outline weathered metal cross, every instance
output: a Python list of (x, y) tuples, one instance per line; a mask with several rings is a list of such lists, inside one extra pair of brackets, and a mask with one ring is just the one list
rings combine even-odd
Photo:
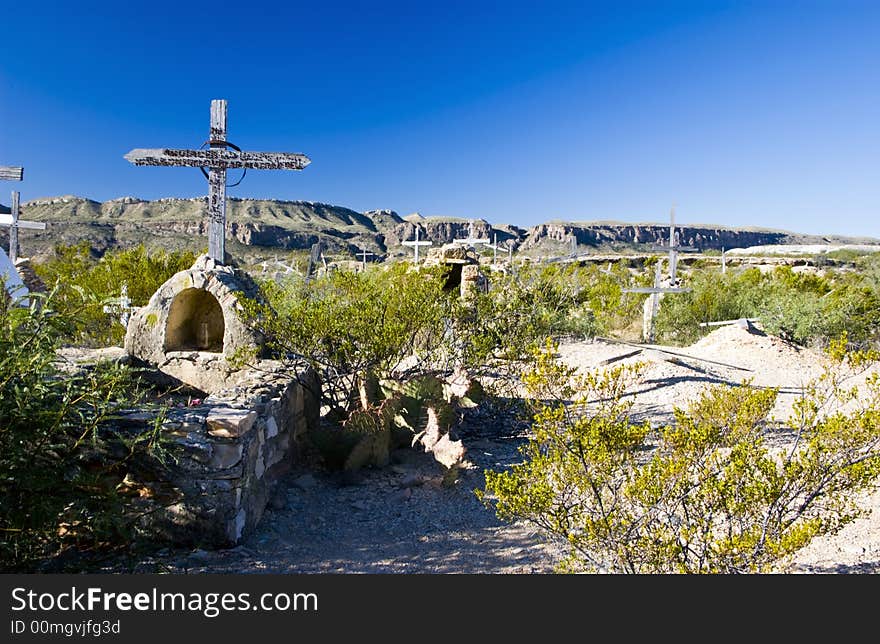
[(416, 225), (415, 230), (415, 241), (401, 241), (402, 245), (411, 246), (414, 248), (415, 254), (414, 260), (416, 264), (418, 264), (419, 258), (419, 246), (429, 246), (433, 245), (433, 242), (429, 240), (423, 241), (419, 241), (420, 230)]
[(18, 191), (13, 191), (12, 195), (11, 214), (0, 214), (0, 226), (5, 227), (9, 227), (9, 251), (8, 255), (13, 264), (16, 262), (18, 251), (18, 230), (22, 229), (45, 230), (46, 226), (45, 222), (39, 222), (23, 220), (19, 219), (20, 207), (20, 195)]
[(207, 178), (209, 183), (208, 209), (209, 221), (209, 237), (208, 256), (221, 265), (225, 262), (226, 183), (226, 170), (235, 168), (248, 169), (278, 169), (301, 170), (311, 162), (307, 156), (298, 153), (252, 152), (243, 151), (227, 140), (227, 102), (224, 98), (211, 101), (210, 135), (207, 149), (188, 150), (182, 149), (134, 149), (124, 157), (136, 166), (179, 166), (200, 168)]

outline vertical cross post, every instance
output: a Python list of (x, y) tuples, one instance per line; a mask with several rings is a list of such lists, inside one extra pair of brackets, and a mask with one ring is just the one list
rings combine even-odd
[(104, 305), (103, 310), (106, 313), (119, 313), (119, 321), (122, 326), (127, 329), (131, 313), (137, 307), (133, 307), (127, 291), (127, 283), (123, 283), (119, 297), (111, 299), (108, 304)]
[(659, 302), (660, 298), (659, 291), (661, 287), (661, 271), (660, 262), (658, 261), (656, 266), (654, 284), (655, 291), (651, 295), (651, 303), (650, 320), (647, 335), (647, 342), (652, 343), (654, 342), (655, 334), (655, 321), (659, 306)]
[(678, 249), (675, 231), (675, 207), (673, 206), (670, 215), (669, 251), (669, 256), (670, 278), (672, 283), (675, 284), (677, 271), (677, 251)]
[(726, 259), (725, 252), (726, 252), (724, 247), (722, 247), (721, 257), (722, 273), (723, 274), (727, 273), (726, 272)]
[[(226, 169), (218, 167), (209, 167), (208, 173), (209, 187), (208, 207), (209, 225), (209, 239), (208, 256), (216, 262), (223, 264), (225, 260), (226, 185)], [(227, 149), (227, 101), (223, 99), (216, 99), (211, 101), (210, 132), (209, 144), (211, 149)]]
[(12, 191), (12, 197), (11, 210), (12, 224), (9, 229), (9, 257), (13, 264), (16, 262), (18, 250), (18, 224), (20, 205), (20, 193), (17, 191)]

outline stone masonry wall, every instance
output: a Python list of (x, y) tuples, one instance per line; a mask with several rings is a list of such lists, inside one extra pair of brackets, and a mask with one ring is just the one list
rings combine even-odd
[[(203, 546), (235, 545), (259, 523), (277, 481), (301, 455), (305, 435), (319, 421), (318, 379), (310, 372), (300, 373), (296, 378), (284, 373), (278, 365), (266, 361), (259, 366), (264, 372), (243, 384), (219, 391), (186, 407), (172, 407), (166, 413), (162, 426), (174, 458), (163, 464), (159, 461), (142, 459), (133, 465), (125, 482), (145, 512), (138, 527), (152, 536), (180, 543), (197, 543)], [(155, 422), (155, 413), (140, 409), (123, 416), (121, 426)]]

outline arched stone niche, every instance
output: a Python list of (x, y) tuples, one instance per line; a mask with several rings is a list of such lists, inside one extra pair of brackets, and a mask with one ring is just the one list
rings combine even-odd
[(222, 309), (216, 297), (206, 290), (195, 288), (188, 288), (179, 292), (172, 301), (169, 310), (166, 324), (164, 349), (166, 353), (173, 351), (202, 351), (216, 353), (223, 353), (225, 324)]
[(234, 382), (243, 371), (229, 361), (241, 348), (256, 356), (261, 355), (263, 341), (257, 332), (246, 324), (242, 316), (241, 297), (258, 297), (258, 288), (249, 275), (232, 267), (217, 265), (205, 255), (197, 259), (192, 268), (175, 274), (154, 292), (148, 304), (134, 312), (129, 322), (125, 340), (127, 354), (150, 364), (188, 384), (210, 392)]

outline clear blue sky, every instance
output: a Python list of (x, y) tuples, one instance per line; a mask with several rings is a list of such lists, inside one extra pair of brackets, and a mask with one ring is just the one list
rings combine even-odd
[(2, 9), (4, 53), (0, 65), (0, 164), (26, 166), (24, 183), (3, 183), (0, 201), (9, 203), (8, 190), (20, 189), (23, 200), (71, 193), (99, 200), (128, 195), (146, 198), (205, 195), (208, 186), (197, 169), (133, 167), (122, 156), (135, 147), (198, 147), (207, 136), (210, 99), (229, 99), (229, 139), (245, 149), (302, 152), (313, 160), (303, 172), (251, 171), (230, 196), (314, 200), (362, 210), (382, 208), (529, 226), (549, 219), (664, 221), (673, 202), (680, 222), (772, 227), (809, 233), (880, 234), (880, 2), (533, 2), (262, 2), (134, 1), (128, 2), (5, 2)]

